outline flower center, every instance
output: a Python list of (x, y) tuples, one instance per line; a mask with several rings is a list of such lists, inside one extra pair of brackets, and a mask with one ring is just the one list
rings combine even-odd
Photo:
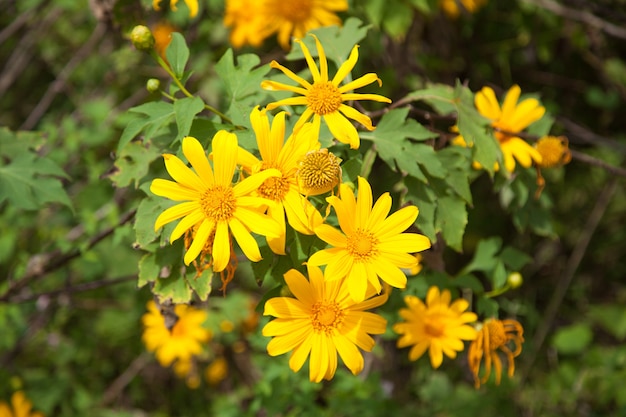
[(201, 207), (206, 217), (216, 221), (222, 221), (229, 220), (233, 215), (236, 208), (236, 200), (232, 188), (229, 187), (225, 188), (221, 186), (216, 186), (206, 190), (200, 200)]
[(378, 241), (372, 233), (368, 231), (360, 229), (357, 229), (354, 233), (349, 236), (347, 242), (347, 251), (358, 261), (366, 261), (377, 254), (376, 246)]
[(332, 113), (338, 110), (342, 102), (342, 98), (339, 89), (330, 82), (315, 82), (309, 90), (306, 96), (308, 107), (316, 114), (321, 116)]
[(568, 147), (568, 142), (566, 138), (562, 137), (553, 137), (549, 136), (540, 139), (536, 144), (537, 151), (541, 154), (542, 158), (540, 165), (545, 168), (549, 168), (568, 163), (571, 159), (571, 153)]
[(180, 338), (185, 336), (187, 332), (186, 331), (185, 327), (182, 323), (182, 322), (179, 318), (171, 330), (171, 336), (175, 338)]
[(299, 168), (296, 175), (303, 193), (310, 195), (318, 195), (329, 191), (339, 183), (342, 173), (340, 165), (341, 160), (331, 153), (326, 149), (308, 152), (300, 162)]
[(277, 14), (281, 16), (285, 19), (294, 22), (303, 22), (311, 18), (312, 12), (312, 0), (300, 0), (296, 1), (274, 0), (270, 2), (268, 10), (272, 10)]
[(444, 327), (440, 321), (435, 318), (431, 319), (427, 319), (424, 326), (424, 330), (426, 334), (434, 338), (439, 338), (443, 333), (443, 331)]
[(337, 303), (324, 301), (319, 301), (312, 306), (312, 325), (315, 331), (329, 333), (340, 326), (343, 320), (344, 312)]
[(285, 178), (281, 176), (282, 177), (271, 177), (264, 181), (264, 182), (258, 189), (259, 194), (263, 197), (269, 199), (276, 201), (282, 201), (289, 190), (289, 182)]
[(504, 327), (501, 321), (497, 320), (492, 320), (486, 323), (486, 324), (489, 337), (490, 349), (495, 350), (504, 345), (507, 340)]

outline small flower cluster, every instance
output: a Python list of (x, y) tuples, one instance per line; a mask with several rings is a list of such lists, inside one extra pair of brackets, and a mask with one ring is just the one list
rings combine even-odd
[[(310, 379), (317, 382), (332, 378), (337, 367), (337, 353), (355, 375), (363, 369), (363, 358), (359, 350), (370, 351), (375, 343), (370, 335), (384, 333), (387, 321), (376, 314), (364, 311), (382, 305), (389, 296), (383, 289), (383, 284), (398, 288), (406, 287), (407, 278), (403, 270), (417, 269), (418, 260), (414, 254), (430, 247), (430, 240), (421, 234), (404, 232), (416, 222), (418, 207), (408, 206), (391, 213), (392, 197), (386, 192), (374, 201), (370, 184), (365, 178), (359, 177), (357, 194), (346, 184), (340, 184), (342, 174), (339, 158), (327, 149), (320, 149), (319, 134), (323, 119), (337, 140), (357, 149), (360, 145), (358, 133), (348, 118), (359, 122), (369, 130), (374, 130), (371, 119), (343, 102), (357, 100), (391, 101), (385, 97), (373, 94), (356, 94), (349, 91), (381, 80), (373, 73), (339, 86), (357, 63), (358, 47), (354, 47), (348, 59), (330, 81), (324, 49), (315, 37), (319, 58), (319, 68), (304, 44), (298, 40), (312, 74), (312, 82), (307, 81), (275, 62), (270, 64), (298, 83), (297, 87), (269, 81), (262, 82), (262, 88), (295, 92), (302, 96), (271, 103), (261, 111), (258, 106), (252, 110), (250, 117), (259, 152), (258, 156), (239, 146), (236, 134), (221, 130), (213, 138), (210, 159), (197, 138), (183, 138), (182, 151), (192, 168), (173, 154), (164, 154), (165, 166), (173, 181), (157, 178), (150, 184), (152, 193), (179, 202), (161, 213), (155, 221), (155, 230), (179, 219), (169, 236), (171, 242), (185, 236), (185, 265), (194, 264), (200, 272), (209, 268), (222, 275), (223, 289), (233, 277), (237, 264), (234, 241), (246, 258), (254, 262), (261, 260), (260, 248), (253, 234), (264, 236), (270, 249), (277, 255), (286, 255), (287, 224), (297, 233), (315, 235), (328, 244), (327, 248), (311, 254), (307, 261), (308, 279), (294, 268), (284, 275), (288, 289), (296, 297), (277, 297), (266, 301), (264, 314), (277, 317), (262, 330), (265, 336), (273, 337), (267, 348), (270, 355), (275, 356), (291, 351), (290, 367), (297, 372), (310, 355)], [(267, 111), (284, 105), (305, 105), (306, 109), (286, 139), (286, 112), (278, 112), (271, 122)], [(326, 197), (327, 217), (333, 209), (337, 223), (329, 224), (309, 197), (331, 193), (338, 186), (339, 194)]]

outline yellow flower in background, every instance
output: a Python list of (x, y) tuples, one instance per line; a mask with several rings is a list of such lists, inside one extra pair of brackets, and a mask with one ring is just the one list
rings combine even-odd
[(341, 26), (342, 22), (340, 18), (335, 13), (348, 10), (348, 4), (347, 0), (292, 0), (288, 1), (280, 0), (258, 0), (264, 3), (263, 14), (262, 18), (266, 23), (270, 33), (276, 32), (279, 44), (287, 51), (290, 47), (291, 37), (302, 38), (309, 31), (320, 27), (333, 26)]
[[(353, 374), (361, 372), (364, 366), (364, 360), (359, 348), (370, 352), (376, 343), (370, 334), (384, 334), (387, 321), (379, 315), (365, 311), (379, 306), (385, 303), (388, 297), (386, 293), (358, 303), (354, 301), (350, 295), (345, 280), (327, 276), (328, 272), (323, 273), (320, 268), (307, 264), (309, 279), (295, 269), (289, 270), (284, 276), (286, 284), (295, 298), (287, 297), (270, 298), (265, 305), (264, 315), (277, 317), (263, 328), (262, 335), (273, 338), (266, 347), (270, 356), (276, 356), (292, 351), (289, 362), (290, 369), (295, 372), (299, 371), (309, 355), (309, 379), (314, 382), (319, 382), (323, 379), (331, 380), (337, 368), (337, 353)], [(373, 296), (374, 292), (371, 286), (366, 298)]]
[(358, 45), (353, 48), (347, 61), (341, 65), (333, 79), (329, 81), (327, 59), (323, 48), (317, 37), (313, 35), (319, 56), (319, 70), (306, 45), (298, 39), (295, 40), (301, 47), (313, 78), (312, 84), (275, 61), (270, 62), (270, 67), (281, 71), (292, 80), (296, 82), (301, 86), (293, 86), (278, 82), (266, 80), (261, 83), (262, 88), (268, 90), (293, 92), (302, 96), (284, 99), (268, 104), (266, 109), (271, 110), (284, 105), (306, 105), (305, 110), (294, 127), (294, 131), (299, 130), (309, 119), (313, 118), (314, 135), (319, 136), (320, 126), (322, 117), (333, 135), (340, 142), (349, 144), (351, 148), (355, 149), (359, 147), (360, 141), (357, 130), (348, 119), (352, 119), (363, 125), (370, 131), (375, 129), (369, 117), (344, 103), (353, 100), (370, 100), (387, 103), (392, 101), (382, 95), (349, 93), (348, 92), (375, 82), (382, 86), (381, 81), (375, 73), (369, 73), (357, 79), (342, 86), (339, 85), (350, 73), (358, 61)]
[[(493, 367), (495, 371), (496, 385), (500, 384), (502, 369), (502, 363), (497, 350), (502, 351), (507, 358), (508, 364), (508, 376), (513, 377), (515, 368), (513, 359), (521, 353), (524, 340), (523, 335), (523, 328), (519, 322), (511, 319), (505, 320), (490, 319), (484, 322), (482, 327), (479, 331), (477, 337), (471, 344), (468, 351), (468, 356), (469, 366), (474, 376), (475, 384), (477, 389), (481, 383), (486, 383), (490, 376), (493, 362)], [(479, 378), (480, 369), (480, 365), (484, 358), (485, 365), (485, 372), (482, 378)], [(512, 342), (513, 346), (513, 351), (508, 344)]]
[(32, 403), (27, 399), (23, 391), (16, 391), (12, 396), (10, 405), (5, 402), (0, 402), (0, 417), (45, 417), (41, 412), (31, 412), (32, 407)]
[(183, 139), (182, 147), (183, 153), (192, 166), (195, 172), (176, 156), (169, 154), (163, 154), (167, 171), (175, 181), (160, 179), (154, 179), (149, 190), (156, 195), (183, 202), (167, 209), (159, 215), (155, 223), (155, 231), (164, 225), (181, 218), (169, 237), (171, 242), (175, 241), (190, 229), (194, 229), (193, 241), (184, 256), (184, 262), (188, 265), (204, 250), (207, 241), (212, 240), (211, 254), (213, 259), (213, 271), (222, 272), (228, 265), (231, 255), (231, 233), (247, 258), (255, 262), (261, 260), (259, 248), (251, 232), (266, 236), (279, 237), (281, 232), (278, 224), (262, 212), (271, 201), (251, 195), (267, 178), (281, 176), (280, 171), (271, 168), (250, 176), (239, 183), (233, 186), (232, 181), (236, 166), (238, 147), (237, 136), (222, 130), (216, 133), (212, 141), (213, 157), (213, 170), (209, 163), (204, 150), (196, 138), (188, 137)]
[(428, 289), (425, 305), (419, 298), (409, 295), (404, 298), (408, 308), (400, 310), (400, 315), (405, 321), (394, 325), (393, 330), (402, 335), (396, 344), (400, 348), (412, 346), (408, 357), (412, 361), (418, 360), (428, 349), (432, 367), (436, 369), (442, 364), (444, 354), (450, 358), (455, 358), (457, 353), (464, 349), (463, 340), (472, 340), (477, 338), (477, 331), (471, 326), (467, 324), (475, 321), (477, 317), (475, 313), (466, 311), (470, 305), (465, 299), (457, 299), (451, 304), (451, 294), (449, 290), (440, 291), (438, 287), (433, 286)]
[(267, 28), (266, 23), (262, 17), (263, 2), (259, 0), (227, 0), (224, 18), (224, 26), (231, 28), (230, 37), (230, 42), (235, 48), (239, 48), (245, 45), (250, 45), (256, 47), (260, 46), (263, 42), (271, 33)]
[(503, 155), (505, 168), (509, 172), (513, 172), (517, 161), (525, 168), (531, 167), (533, 161), (541, 163), (541, 156), (538, 151), (525, 141), (515, 135), (543, 117), (545, 109), (536, 98), (528, 98), (518, 103), (521, 90), (519, 86), (515, 85), (507, 91), (501, 108), (493, 90), (489, 87), (484, 87), (475, 96), (475, 104), (480, 114), (492, 121), (491, 125), (496, 129), (495, 136), (499, 143)]
[(270, 128), (269, 119), (265, 110), (259, 111), (258, 106), (253, 109), (250, 118), (255, 133), (261, 160), (242, 148), (238, 150), (238, 162), (247, 173), (255, 173), (270, 168), (274, 168), (280, 171), (281, 176), (268, 178), (256, 191), (259, 196), (276, 203), (269, 207), (267, 213), (280, 227), (280, 235), (276, 237), (267, 237), (268, 245), (274, 253), (284, 255), (286, 232), (285, 215), (292, 228), (301, 233), (309, 235), (314, 234), (311, 223), (321, 224), (322, 219), (315, 207), (300, 193), (296, 177), (299, 161), (310, 151), (319, 149), (320, 145), (317, 136), (312, 134), (312, 125), (306, 124), (294, 135), (290, 135), (285, 142), (285, 112), (281, 112), (275, 116)]
[(558, 137), (552, 136), (544, 136), (535, 143), (535, 148), (541, 156), (541, 160), (538, 164), (539, 167), (544, 168), (550, 168), (568, 164), (571, 160), (571, 153), (568, 146), (568, 141), (566, 137), (562, 136)]
[(171, 36), (173, 32), (177, 32), (179, 30), (174, 26), (166, 21), (162, 21), (157, 23), (151, 28), (155, 41), (154, 47), (157, 53), (166, 61), (166, 50), (170, 43), (172, 38)]
[(228, 374), (228, 362), (223, 356), (219, 356), (206, 367), (204, 375), (206, 380), (209, 384), (214, 386), (218, 384), (226, 378)]
[[(199, 6), (198, 5), (198, 0), (183, 0), (189, 9), (190, 13), (190, 17), (195, 17), (198, 13)], [(160, 9), (160, 4), (163, 0), (153, 0), (153, 6), (154, 10), (159, 11)], [(171, 10), (176, 11), (177, 9), (177, 4), (179, 0), (170, 0), (170, 6)]]
[(402, 288), (406, 287), (407, 277), (401, 268), (410, 269), (416, 266), (417, 260), (411, 253), (419, 252), (430, 248), (431, 244), (428, 238), (416, 233), (402, 233), (414, 223), (418, 215), (418, 208), (414, 206), (407, 206), (388, 216), (392, 203), (389, 193), (382, 194), (373, 206), (372, 191), (368, 181), (358, 176), (358, 194), (356, 199), (351, 189), (345, 184), (340, 185), (340, 197), (332, 196), (327, 198), (328, 203), (335, 210), (341, 231), (325, 223), (314, 228), (316, 235), (333, 247), (316, 252), (309, 259), (307, 264), (315, 266), (326, 265), (326, 279), (340, 279), (344, 277), (353, 301), (360, 302), (366, 298), (368, 283), (379, 293), (382, 288), (379, 278), (393, 287)]
[(148, 312), (142, 316), (142, 321), (144, 328), (142, 339), (148, 351), (155, 352), (156, 357), (160, 364), (165, 367), (171, 365), (176, 359), (180, 364), (177, 373), (185, 374), (189, 371), (192, 357), (202, 352), (202, 344), (208, 342), (211, 336), (210, 332), (202, 326), (207, 317), (207, 312), (187, 305), (181, 304), (175, 306), (174, 312), (178, 318), (171, 329), (167, 328), (164, 318), (154, 301), (150, 301), (147, 305)]
[(439, 4), (441, 8), (446, 14), (449, 18), (458, 18), (462, 10), (465, 12), (472, 13), (476, 12), (479, 8), (486, 4), (486, 0), (439, 0)]

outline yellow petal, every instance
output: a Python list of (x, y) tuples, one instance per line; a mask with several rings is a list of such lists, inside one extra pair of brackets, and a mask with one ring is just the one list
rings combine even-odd
[(493, 121), (500, 119), (501, 115), (501, 111), (499, 103), (497, 99), (493, 90), (489, 87), (483, 87), (480, 91), (476, 93), (475, 98), (475, 105), (478, 110), (480, 114)]
[(372, 228), (372, 233), (375, 233), (380, 240), (384, 240), (386, 237), (390, 237), (401, 233), (408, 229), (415, 221), (419, 212), (417, 206), (406, 206), (392, 214), (382, 222)]
[(337, 111), (323, 115), (323, 117), (332, 135), (339, 141), (350, 145), (351, 149), (358, 149), (360, 145), (360, 140), (357, 132), (354, 126), (349, 122), (347, 118)]
[(369, 230), (373, 230), (375, 226), (383, 222), (389, 213), (392, 205), (392, 199), (387, 191), (378, 198), (371, 211), (368, 222), (363, 226)]
[(267, 349), (269, 356), (277, 356), (283, 354), (292, 350), (305, 340), (306, 337), (311, 331), (310, 327), (302, 326), (302, 322), (298, 321), (289, 321), (288, 324), (291, 331), (281, 336), (274, 337), (268, 344)]
[(373, 94), (348, 93), (347, 93), (341, 94), (342, 101), (364, 100), (368, 100), (386, 103), (390, 103), (393, 101), (388, 98), (381, 95)]
[(195, 210), (180, 220), (174, 229), (171, 233), (170, 238), (170, 242), (173, 242), (179, 238), (188, 230), (206, 218), (205, 214), (200, 210)]
[(316, 48), (318, 52), (320, 67), (319, 66), (320, 76), (320, 82), (328, 82), (328, 67), (325, 52), (319, 40), (316, 35), (310, 34), (315, 40)]
[(366, 269), (370, 265), (366, 265), (362, 262), (354, 262), (352, 266), (347, 275), (347, 284), (349, 288), (349, 292), (352, 299), (355, 303), (359, 303), (365, 300), (365, 297), (367, 289), (367, 273)]
[(294, 39), (294, 42), (298, 43), (301, 48), (306, 61), (313, 78), (313, 81), (316, 82), (320, 80), (320, 73), (308, 49), (304, 43), (299, 39)]
[(264, 161), (269, 162), (273, 162), (277, 161), (284, 142), (285, 128), (285, 118), (286, 112), (279, 112), (273, 119), (267, 144), (262, 149), (259, 143), (259, 150)]
[(176, 182), (158, 178), (153, 180), (150, 187), (150, 191), (154, 194), (160, 196), (165, 197), (171, 200), (180, 201), (191, 200), (198, 199), (201, 195), (199, 191), (184, 186)]
[(238, 208), (234, 216), (237, 219), (250, 230), (255, 233), (260, 235), (272, 237), (279, 237), (281, 233), (280, 227), (274, 220), (267, 216), (256, 211), (241, 207)]
[(443, 358), (443, 354), (441, 346), (439, 344), (437, 338), (431, 341), (429, 352), (429, 354), (432, 367), (436, 369), (442, 364)]
[(213, 171), (209, 163), (204, 149), (197, 139), (188, 136), (183, 139), (182, 146), (183, 153), (194, 169), (199, 176), (207, 186), (213, 185), (215, 181), (214, 178)]
[(224, 130), (219, 130), (214, 136), (212, 142), (213, 163), (214, 167), (215, 184), (224, 187), (231, 187), (233, 176), (237, 161), (238, 141), (237, 136)]
[(269, 315), (275, 317), (288, 319), (291, 318), (296, 318), (305, 319), (310, 318), (311, 311), (299, 300), (288, 297), (275, 297), (267, 300), (264, 310), (264, 315)]
[(517, 105), (518, 100), (521, 93), (521, 88), (517, 85), (513, 85), (508, 91), (505, 96), (505, 98), (502, 107), (501, 119), (504, 120), (510, 119), (514, 112)]
[[(306, 97), (291, 97), (285, 99), (279, 100), (275, 102), (269, 103), (266, 107), (267, 110), (272, 110), (279, 107), (283, 106), (302, 105), (307, 105), (308, 103)], [(306, 122), (305, 119), (302, 123)], [(301, 118), (303, 118), (304, 112)]]
[(239, 197), (247, 195), (258, 189), (262, 185), (264, 181), (271, 177), (279, 177), (282, 175), (280, 171), (276, 169), (272, 168), (273, 169), (267, 169), (257, 173), (253, 174), (237, 184), (233, 188), (234, 196)]
[(285, 211), (283, 206), (284, 205), (280, 204), (275, 207), (268, 207), (267, 215), (271, 218), (278, 224), (280, 233), (278, 237), (268, 237), (266, 238), (268, 245), (272, 251), (274, 253), (278, 255), (285, 255), (286, 230), (285, 217)]
[(329, 353), (326, 342), (327, 336), (323, 333), (319, 334), (314, 332), (312, 340), (312, 347), (310, 355), (310, 361), (309, 365), (310, 369), (309, 375), (312, 382), (320, 382), (325, 375), (328, 368), (329, 360)]
[(228, 223), (224, 221), (220, 221), (216, 223), (215, 231), (215, 235), (212, 249), (213, 265), (213, 272), (220, 272), (224, 270), (230, 261), (230, 241), (228, 229)]
[(375, 129), (370, 118), (364, 114), (351, 107), (344, 104), (341, 104), (338, 110), (347, 117), (356, 121), (367, 128), (367, 129), (371, 131)]
[[(343, 192), (340, 198), (333, 196), (327, 198), (327, 202), (334, 208), (341, 230), (347, 235), (351, 235), (356, 230), (357, 226), (355, 222), (354, 214), (357, 210), (357, 204), (351, 189), (347, 192)], [(345, 190), (345, 187), (341, 187), (342, 190)]]
[(191, 202), (187, 202), (181, 203), (167, 209), (160, 214), (157, 218), (155, 222), (155, 231), (156, 231), (163, 226), (173, 221), (185, 216), (189, 214), (195, 210), (201, 211), (200, 205), (196, 200)]
[(307, 95), (308, 91), (304, 88), (290, 85), (275, 81), (268, 80), (264, 80), (261, 85), (263, 89), (271, 91), (288, 91), (305, 96)]
[(414, 361), (415, 361), (421, 357), (426, 351), (429, 348), (430, 344), (429, 340), (421, 340), (410, 350), (409, 355), (409, 360)]
[(256, 241), (252, 236), (246, 227), (245, 228), (237, 218), (232, 218), (228, 224), (233, 236), (244, 254), (247, 258), (254, 262), (258, 262), (262, 259), (258, 245)]
[(519, 132), (538, 120), (542, 118), (545, 113), (545, 108), (539, 104), (539, 101), (533, 98), (529, 98), (519, 103), (510, 119), (502, 121), (506, 123), (511, 131), (515, 132)]
[(431, 244), (429, 239), (426, 236), (414, 233), (404, 233), (383, 239), (382, 238), (376, 248), (383, 252), (398, 252), (411, 253), (420, 252), (430, 248)]
[(355, 227), (362, 229), (368, 224), (373, 202), (372, 191), (370, 184), (365, 178), (358, 176), (358, 183), (357, 210), (353, 214), (355, 217)]
[(379, 86), (382, 86), (382, 82), (379, 78), (376, 73), (368, 73), (347, 84), (344, 85), (339, 88), (340, 93), (344, 93), (353, 90), (369, 85), (375, 82), (378, 82)]
[[(274, 60), (270, 62), (270, 67), (274, 69), (278, 69), (284, 73), (287, 77), (298, 83), (308, 90), (313, 86), (310, 83), (291, 71), (291, 70), (281, 65), (276, 61)], [(273, 88), (267, 88), (268, 84), (267, 85), (268, 81), (263, 81), (260, 86), (265, 89), (271, 90)]]
[[(304, 275), (295, 269), (291, 269), (284, 274), (285, 282), (294, 296), (308, 307), (312, 306), (317, 300), (311, 292), (311, 287), (308, 280), (306, 279)], [(309, 263), (308, 268), (312, 267)]]
[(205, 219), (196, 231), (191, 245), (185, 254), (184, 259), (185, 264), (188, 265), (194, 260), (195, 260), (202, 250), (203, 249), (214, 226), (213, 222), (207, 219)]
[(304, 339), (298, 346), (293, 349), (289, 362), (290, 369), (295, 372), (299, 371), (301, 369), (309, 355), (312, 347), (313, 333), (309, 332)]
[(345, 248), (347, 244), (347, 239), (345, 235), (333, 227), (326, 224), (323, 224), (315, 228), (315, 232), (318, 237), (330, 245), (336, 247)]
[(364, 364), (363, 356), (362, 355), (354, 344), (349, 341), (345, 336), (339, 335), (333, 337), (333, 342), (343, 362), (354, 375), (359, 374), (363, 370)]
[(372, 263), (377, 275), (384, 281), (390, 285), (396, 288), (405, 288), (407, 280), (406, 275), (396, 266), (391, 263), (382, 256), (372, 262)]
[(198, 1), (196, 0), (185, 0), (185, 4), (186, 4), (190, 11), (190, 16), (191, 18), (195, 17), (198, 13)]
[(204, 190), (206, 186), (200, 178), (176, 156), (169, 154), (163, 154), (166, 168), (168, 172), (175, 181), (188, 188), (200, 191)]
[[(356, 64), (358, 60), (358, 51), (359, 45), (355, 45), (351, 51), (348, 60), (341, 65), (332, 80), (332, 84), (335, 86), (339, 86), (339, 85), (350, 73)], [(340, 88), (340, 92), (349, 91), (341, 89), (344, 87)]]

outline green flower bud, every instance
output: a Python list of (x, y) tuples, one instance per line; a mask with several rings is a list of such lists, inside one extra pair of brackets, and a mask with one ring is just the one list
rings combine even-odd
[(160, 80), (153, 78), (152, 78), (148, 80), (146, 84), (146, 88), (150, 93), (154, 93), (159, 91), (160, 87)]
[(507, 282), (510, 287), (510, 288), (514, 289), (520, 287), (523, 283), (523, 279), (522, 275), (518, 272), (512, 272), (507, 278)]
[(133, 28), (130, 37), (132, 42), (136, 49), (143, 51), (148, 51), (152, 50), (155, 44), (155, 39), (152, 33), (149, 28), (143, 25), (138, 25)]

